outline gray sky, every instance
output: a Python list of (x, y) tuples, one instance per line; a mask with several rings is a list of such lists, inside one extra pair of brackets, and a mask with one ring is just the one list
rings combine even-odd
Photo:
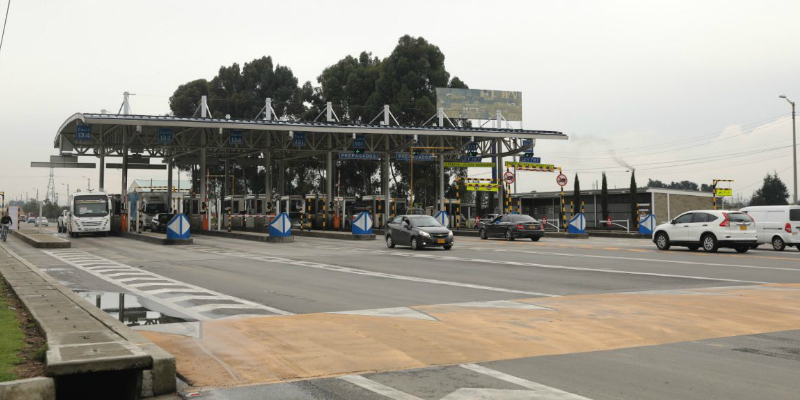
[[(280, 1), (67, 1), (13, 0), (0, 58), (0, 188), (10, 197), (39, 189), (43, 198), (49, 170), (28, 168), (31, 160), (46, 161), (53, 152), (52, 140), (60, 124), (74, 112), (118, 111), (124, 90), (132, 92), (132, 112), (139, 114), (162, 114), (168, 111), (168, 98), (178, 85), (194, 79), (213, 77), (220, 66), (271, 55), (276, 63), (289, 66), (301, 81), (315, 81), (322, 69), (349, 54), (367, 50), (382, 58), (389, 54), (401, 35), (421, 36), (440, 47), (446, 57), (446, 68), (473, 88), (523, 91), (525, 128), (560, 130), (572, 136), (569, 142), (539, 142), (536, 153), (546, 162), (563, 166), (571, 178), (579, 170), (583, 188), (590, 188), (603, 169), (608, 170), (611, 187), (628, 185), (625, 162), (637, 168), (637, 180), (642, 186), (648, 179), (710, 181), (715, 178), (735, 179), (734, 190), (749, 196), (766, 173), (776, 170), (792, 191), (790, 106), (777, 96), (781, 93), (800, 101), (800, 1), (676, 1), (655, 3), (638, 1), (463, 1)], [(96, 186), (97, 170), (56, 170), (56, 187), (64, 200), (66, 185), (86, 187), (86, 174)], [(520, 177), (519, 190), (556, 190), (554, 175), (526, 172)], [(119, 171), (108, 170), (106, 188), (119, 191)], [(129, 179), (165, 176), (145, 171), (132, 171)]]

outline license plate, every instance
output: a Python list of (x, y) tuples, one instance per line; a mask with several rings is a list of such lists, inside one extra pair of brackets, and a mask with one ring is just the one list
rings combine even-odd
[(534, 225), (530, 225), (529, 224), (528, 229), (536, 229), (536, 226)]
[(446, 242), (445, 239), (437, 239), (437, 244), (444, 244)]
[(747, 230), (747, 226), (745, 225), (741, 225), (740, 228), (740, 230)]

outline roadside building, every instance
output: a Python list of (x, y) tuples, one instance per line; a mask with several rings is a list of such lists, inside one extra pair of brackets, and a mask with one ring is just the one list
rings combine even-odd
[[(712, 194), (705, 192), (656, 188), (638, 188), (636, 200), (641, 214), (654, 213), (659, 224), (670, 220), (681, 213), (691, 210), (712, 208)], [(560, 208), (560, 191), (540, 192), (519, 193), (511, 195), (515, 212), (521, 204), (522, 213), (531, 215), (537, 218), (545, 216), (549, 222), (557, 221)], [(608, 189), (608, 215), (615, 221), (621, 221), (622, 225), (631, 220), (631, 194), (629, 188)], [(601, 190), (581, 190), (581, 197), (587, 222), (587, 227), (592, 228), (604, 227), (604, 222), (601, 204)], [(572, 214), (569, 202), (574, 201), (572, 190), (565, 190), (565, 208), (568, 220)], [(579, 212), (580, 205), (574, 205), (575, 213)], [(722, 208), (722, 201), (717, 198), (718, 205)]]

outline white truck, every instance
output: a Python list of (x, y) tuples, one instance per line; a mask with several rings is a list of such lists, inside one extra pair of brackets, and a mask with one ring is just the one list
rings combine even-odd
[(107, 235), (111, 228), (111, 212), (109, 196), (103, 192), (78, 192), (70, 195), (68, 208), (68, 212), (64, 218), (66, 222), (66, 232), (72, 237), (77, 237), (85, 233), (96, 233), (104, 236)]
[(151, 227), (151, 222), (154, 216), (158, 214), (163, 214), (169, 212), (166, 202), (167, 193), (144, 193), (142, 196), (142, 208), (143, 210), (141, 223), (144, 231)]
[(63, 210), (61, 214), (58, 216), (57, 223), (57, 229), (58, 233), (66, 233), (67, 231), (66, 224), (69, 217), (69, 211), (67, 210)]

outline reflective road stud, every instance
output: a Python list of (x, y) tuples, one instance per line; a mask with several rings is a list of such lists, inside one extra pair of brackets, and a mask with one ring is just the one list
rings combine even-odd
[(372, 234), (373, 230), (373, 222), (372, 218), (369, 213), (370, 212), (362, 211), (351, 225), (353, 235), (368, 235)]
[(274, 236), (281, 237), (291, 236), (291, 221), (288, 214), (284, 212), (279, 214), (271, 221), (269, 231), (270, 236)]
[(167, 239), (190, 239), (190, 226), (189, 222), (187, 218), (184, 214), (176, 214), (170, 221), (167, 226)]
[(639, 233), (643, 235), (652, 235), (656, 225), (656, 220), (654, 214), (649, 214), (643, 218), (639, 223)]

